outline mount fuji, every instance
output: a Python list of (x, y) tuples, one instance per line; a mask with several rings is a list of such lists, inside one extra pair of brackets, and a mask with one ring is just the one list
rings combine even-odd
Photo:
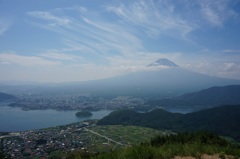
[(101, 96), (132, 96), (154, 98), (161, 98), (172, 97), (191, 92), (197, 91), (211, 87), (216, 86), (236, 85), (240, 85), (240, 80), (229, 79), (216, 77), (198, 73), (182, 68), (173, 62), (167, 59), (160, 59), (146, 66), (146, 70), (135, 72), (131, 72), (127, 74), (122, 75), (105, 79), (97, 80), (93, 81), (89, 81), (71, 84), (66, 85), (65, 90), (77, 92), (84, 92), (93, 93), (97, 94)]
[(174, 67), (178, 67), (178, 65), (177, 65), (173, 62), (165, 58), (161, 58), (163, 59), (159, 59), (152, 63), (148, 65), (146, 66), (148, 67), (155, 66), (159, 66)]
[[(95, 94), (101, 96), (130, 96), (152, 98), (165, 98), (179, 96), (179, 95), (192, 92), (197, 91), (215, 86), (240, 85), (240, 80), (229, 79), (216, 77), (198, 73), (182, 68), (173, 62), (167, 59), (160, 59), (148, 65), (147, 64), (143, 71), (131, 72), (121, 75), (109, 78), (98, 80), (89, 81), (81, 82), (63, 83), (59, 84), (47, 85), (43, 87), (36, 87), (31, 89), (32, 93), (51, 93), (57, 94), (62, 93), (66, 94), (71, 93), (88, 93)], [(15, 90), (8, 93), (14, 93), (17, 91)], [(26, 92), (26, 87), (24, 87)], [(3, 86), (6, 88), (6, 85)]]

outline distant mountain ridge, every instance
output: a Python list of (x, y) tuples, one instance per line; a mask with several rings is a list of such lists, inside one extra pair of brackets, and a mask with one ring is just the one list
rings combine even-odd
[(97, 125), (131, 125), (147, 127), (159, 129), (166, 129), (171, 130), (177, 132), (183, 132), (206, 131), (210, 131), (222, 135), (229, 136), (239, 141), (240, 141), (240, 105), (225, 105), (227, 106), (222, 106), (204, 110), (197, 112), (185, 114), (175, 113), (171, 113), (161, 109), (157, 109), (150, 112), (144, 113), (138, 113), (131, 110), (127, 110), (115, 111), (109, 114), (109, 115), (98, 121)]
[(228, 86), (217, 86), (206, 89), (191, 93), (184, 94), (177, 97), (155, 100), (149, 102), (150, 105), (167, 106), (212, 106), (210, 107), (216, 106), (229, 104), (234, 105), (240, 104), (240, 85), (230, 85)]

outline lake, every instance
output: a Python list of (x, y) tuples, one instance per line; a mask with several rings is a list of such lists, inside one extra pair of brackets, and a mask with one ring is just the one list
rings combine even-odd
[(81, 121), (88, 119), (100, 119), (107, 115), (111, 112), (110, 110), (106, 110), (94, 111), (92, 113), (93, 115), (91, 117), (79, 118), (75, 116), (76, 111), (67, 111), (45, 110), (32, 110), (26, 111), (22, 110), (19, 108), (15, 108), (7, 106), (0, 106), (0, 131), (4, 131), (4, 132), (8, 131), (12, 132), (13, 131), (23, 131), (50, 127), (68, 124)]
[[(100, 119), (112, 112), (111, 110), (107, 110), (93, 111), (92, 114), (94, 114), (90, 117), (79, 118), (75, 116), (76, 111), (67, 111), (45, 110), (33, 110), (25, 111), (20, 108), (5, 106), (8, 104), (0, 103), (0, 131), (4, 131), (4, 132), (8, 131), (12, 132), (13, 131), (22, 131), (29, 130), (38, 129), (68, 124), (81, 121), (88, 119)], [(176, 112), (184, 114), (196, 111), (196, 108), (182, 107), (166, 107), (164, 109), (170, 112), (176, 113)]]

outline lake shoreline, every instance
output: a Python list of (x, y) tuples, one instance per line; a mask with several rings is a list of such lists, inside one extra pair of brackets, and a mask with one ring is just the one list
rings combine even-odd
[(93, 115), (90, 117), (78, 118), (74, 115), (77, 111), (59, 111), (50, 109), (46, 110), (33, 110), (25, 111), (20, 108), (5, 106), (2, 105), (0, 108), (0, 132), (17, 132), (24, 131), (33, 130), (51, 127), (69, 124), (76, 122), (78, 122), (90, 119), (100, 119), (112, 112), (112, 110), (91, 111)]

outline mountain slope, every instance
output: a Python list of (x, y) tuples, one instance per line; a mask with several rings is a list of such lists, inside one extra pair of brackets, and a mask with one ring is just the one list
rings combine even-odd
[(236, 84), (240, 84), (240, 81), (236, 80), (226, 79), (215, 77), (210, 76), (197, 73), (180, 68), (166, 68), (155, 71), (149, 70), (148, 71), (134, 72), (128, 74), (99, 81), (95, 81), (95, 85), (99, 88), (96, 92), (100, 94), (105, 91), (107, 94), (120, 95), (138, 96), (151, 97), (172, 97), (181, 94), (199, 90), (214, 86), (220, 86)]
[(171, 98), (165, 99), (153, 100), (149, 102), (150, 105), (159, 106), (164, 106), (162, 107), (169, 106), (213, 106), (211, 107), (216, 106), (229, 104), (233, 105), (240, 104), (240, 85), (228, 85), (230, 86), (214, 87), (213, 87), (195, 92), (186, 94)]
[(203, 110), (198, 112), (195, 112), (184, 115), (184, 118), (182, 119), (183, 125), (183, 129), (194, 130), (196, 131), (201, 130), (207, 130), (215, 132), (221, 132), (222, 135), (229, 135), (231, 134), (239, 139), (240, 139), (240, 105), (230, 106), (225, 106), (217, 107), (210, 109)]
[(129, 110), (121, 111), (114, 112), (105, 117), (98, 122), (99, 125), (117, 125), (121, 124), (126, 125), (132, 125), (148, 127), (160, 129), (168, 129), (172, 130), (176, 132), (195, 131), (211, 131), (219, 134), (228, 136), (232, 137), (240, 142), (240, 105), (231, 106), (233, 105), (228, 105), (226, 106), (222, 106), (204, 110), (202, 111), (186, 114), (172, 113), (162, 110), (155, 110), (150, 112), (144, 113), (139, 113), (133, 112)]

